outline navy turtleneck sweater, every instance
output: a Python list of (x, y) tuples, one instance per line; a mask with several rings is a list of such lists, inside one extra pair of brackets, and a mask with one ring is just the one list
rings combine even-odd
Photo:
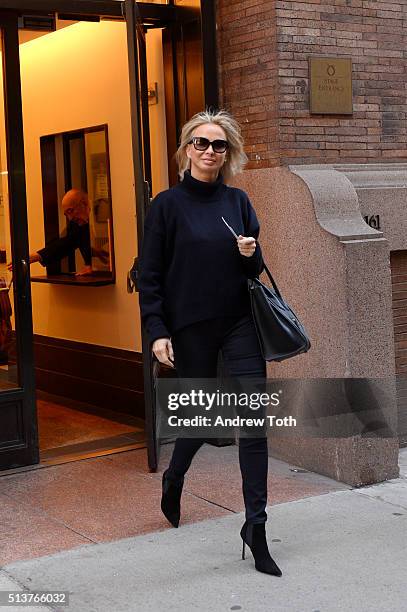
[(257, 277), (264, 268), (260, 246), (256, 243), (256, 250), (251, 257), (242, 256), (238, 249), (237, 242), (222, 220), (222, 215), (236, 233), (248, 237), (259, 238), (259, 225), (256, 215), (246, 193), (240, 189), (224, 185), (222, 174), (213, 182), (205, 182), (195, 179), (187, 169), (181, 183), (158, 194), (152, 202), (147, 213), (140, 261), (138, 282), (142, 322), (152, 342), (160, 337), (169, 337), (181, 328), (199, 321), (217, 317), (245, 314), (250, 311), (247, 279)]

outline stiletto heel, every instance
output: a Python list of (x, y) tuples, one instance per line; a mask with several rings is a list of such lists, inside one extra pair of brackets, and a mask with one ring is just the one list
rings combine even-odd
[(242, 559), (244, 559), (245, 543), (249, 546), (252, 552), (255, 562), (255, 569), (261, 572), (278, 576), (283, 574), (269, 553), (266, 537), (265, 528), (265, 523), (251, 524), (246, 521), (242, 527), (240, 532), (243, 542)]
[(162, 483), (162, 489), (161, 508), (163, 513), (167, 519), (174, 527), (178, 527), (180, 518), (180, 503), (184, 480), (184, 476), (180, 479), (172, 478), (169, 474), (168, 468), (163, 474)]
[(245, 543), (243, 539), (242, 555), (242, 560), (245, 560)]

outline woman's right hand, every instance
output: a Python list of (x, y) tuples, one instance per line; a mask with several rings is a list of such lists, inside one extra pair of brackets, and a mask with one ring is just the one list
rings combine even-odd
[(152, 346), (152, 350), (159, 362), (164, 364), (170, 367), (174, 368), (174, 356), (172, 344), (170, 338), (164, 337), (166, 338), (159, 338), (155, 340)]

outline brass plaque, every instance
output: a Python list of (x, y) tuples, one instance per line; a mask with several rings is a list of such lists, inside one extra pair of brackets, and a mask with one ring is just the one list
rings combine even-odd
[(352, 60), (348, 58), (320, 57), (309, 57), (309, 63), (310, 85), (310, 112), (321, 114), (353, 114), (352, 86)]

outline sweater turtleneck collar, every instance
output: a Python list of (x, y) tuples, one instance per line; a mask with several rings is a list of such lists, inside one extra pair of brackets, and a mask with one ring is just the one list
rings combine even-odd
[(219, 172), (217, 179), (214, 181), (208, 182), (199, 180), (193, 177), (189, 169), (184, 171), (184, 177), (180, 185), (198, 198), (203, 198), (205, 199), (214, 197), (223, 185), (223, 175)]

